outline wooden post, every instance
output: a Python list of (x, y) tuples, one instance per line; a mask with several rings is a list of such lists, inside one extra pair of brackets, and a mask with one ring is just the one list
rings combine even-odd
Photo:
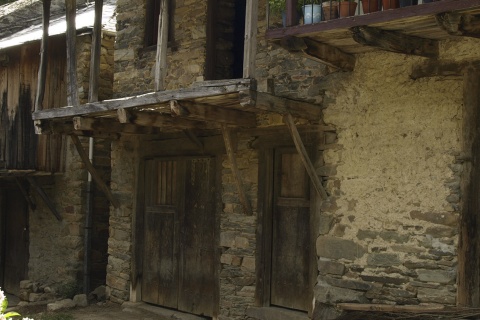
[(233, 176), (235, 181), (240, 201), (244, 209), (244, 213), (247, 215), (253, 215), (253, 211), (246, 195), (243, 185), (239, 170), (237, 164), (233, 149), (231, 134), (231, 130), (224, 124), (222, 124), (222, 131), (225, 145), (226, 149), (227, 155), (229, 159)]
[(89, 95), (88, 102), (94, 102), (98, 101), (98, 88), (99, 84), (100, 64), (101, 48), (102, 32), (102, 20), (103, 0), (95, 0), (95, 11), (94, 28), (92, 38), (91, 58), (90, 67), (89, 90)]
[(315, 188), (322, 199), (327, 199), (327, 194), (323, 187), (314, 167), (310, 159), (303, 143), (300, 136), (292, 117), (291, 114), (286, 114), (283, 119), (289, 130), (291, 134), (293, 141), (309, 176)]
[(115, 208), (119, 208), (120, 207), (119, 203), (113, 196), (110, 190), (105, 183), (101, 178), (93, 166), (88, 157), (88, 156), (83, 148), (79, 139), (75, 134), (72, 134), (71, 137), (81, 158), (85, 165), (88, 170), (99, 187), (104, 193)]
[(243, 78), (254, 78), (255, 74), (255, 61), (257, 45), (257, 31), (258, 9), (258, 0), (247, 0), (246, 5), (245, 32), (244, 53), (243, 74)]
[(160, 91), (165, 90), (165, 86), (164, 81), (166, 76), (167, 68), (167, 53), (168, 37), (169, 17), (168, 13), (169, 9), (169, 0), (161, 0), (160, 12), (159, 15), (157, 47), (156, 57), (155, 78), (155, 90)]
[(62, 218), (56, 209), (54, 204), (51, 201), (48, 196), (38, 183), (37, 184), (36, 180), (32, 177), (27, 176), (26, 178), (30, 184), (36, 191), (44, 201), (47, 205), (58, 221), (62, 221)]
[(76, 25), (75, 21), (76, 15), (76, 0), (66, 0), (66, 4), (67, 36), (66, 40), (67, 52), (67, 101), (68, 105), (73, 106), (78, 106), (79, 102), (77, 87), (77, 74), (76, 51)]
[(45, 90), (46, 77), (47, 65), (49, 32), (50, 10), (51, 0), (43, 0), (42, 26), (43, 31), (41, 43), (40, 56), (40, 64), (38, 74), (37, 92), (35, 102), (35, 111), (43, 110), (43, 102)]
[(297, 0), (286, 0), (286, 25), (287, 27), (296, 25), (297, 21), (297, 8), (296, 10), (297, 4)]
[(476, 308), (480, 306), (480, 199), (480, 121), (480, 69), (472, 68), (467, 68), (464, 77), (463, 129), (464, 143), (463, 148), (467, 159), (464, 163), (463, 176), (464, 178), (461, 185), (462, 199), (461, 209), (462, 207), (459, 229), (458, 260), (458, 275), (457, 283), (458, 287), (457, 296), (457, 302), (458, 306), (472, 307)]
[(36, 208), (36, 204), (33, 198), (34, 197), (31, 197), (26, 189), (18, 177), (16, 177), (15, 180), (25, 200), (28, 204), (31, 210), (34, 211)]

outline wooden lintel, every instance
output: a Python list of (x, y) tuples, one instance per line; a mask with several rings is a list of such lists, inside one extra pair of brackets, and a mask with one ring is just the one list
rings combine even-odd
[(297, 128), (291, 115), (292, 114), (286, 114), (283, 119), (289, 130), (298, 153), (299, 154), (308, 174), (315, 189), (322, 199), (327, 199), (327, 194), (323, 186), (309, 157), (305, 147), (303, 143)]
[(102, 180), (100, 176), (90, 161), (88, 156), (83, 147), (77, 135), (73, 134), (70, 135), (79, 155), (93, 179), (97, 184), (99, 188), (105, 195), (111, 203), (115, 208), (119, 208), (120, 206), (119, 202), (114, 198), (110, 190), (103, 180)]
[(97, 118), (77, 117), (73, 117), (73, 123), (74, 129), (78, 131), (92, 131), (98, 133), (108, 133), (131, 134), (157, 134), (162, 132), (158, 128), (152, 127), (139, 126), (134, 124), (128, 123), (120, 123), (114, 119), (108, 118)]
[(195, 120), (223, 123), (233, 125), (245, 127), (256, 127), (256, 117), (254, 113), (230, 109), (223, 108), (212, 105), (200, 103), (196, 103), (191, 101), (182, 101), (172, 100), (170, 103), (172, 115), (183, 117)]
[(480, 18), (476, 16), (467, 14), (462, 14), (451, 12), (444, 12), (436, 15), (436, 22), (440, 27), (451, 35), (458, 36), (464, 36), (469, 37), (480, 38)]
[(50, 210), (54, 216), (55, 216), (58, 221), (62, 221), (62, 218), (58, 211), (56, 210), (55, 206), (43, 189), (36, 181), (34, 177), (30, 176), (26, 176), (26, 179), (39, 195), (47, 205)]
[(378, 48), (383, 50), (397, 53), (401, 53), (409, 55), (414, 55), (432, 58), (437, 58), (439, 50), (438, 47), (438, 41), (430, 39), (427, 39), (409, 35), (396, 31), (390, 31), (372, 27), (362, 26), (351, 28), (352, 32), (352, 36), (355, 41), (361, 44)]
[[(154, 112), (130, 112), (126, 110), (119, 109), (118, 112), (119, 118), (120, 123), (130, 123), (141, 126), (154, 127), (167, 130), (176, 129), (180, 130), (187, 129), (204, 129), (208, 127), (206, 123), (197, 121), (187, 120), (189, 119), (174, 118), (169, 114), (165, 114)], [(215, 128), (210, 126), (209, 128)]]
[(451, 61), (433, 60), (429, 60), (413, 67), (410, 76), (411, 79), (416, 80), (422, 78), (434, 77), (439, 76), (453, 78), (463, 78), (466, 68), (470, 67), (475, 68), (480, 68), (480, 61), (471, 61), (461, 62)]
[(349, 71), (353, 71), (355, 64), (355, 56), (344, 52), (337, 48), (308, 38), (304, 38), (288, 36), (281, 39), (281, 46), (290, 52), (301, 52), (311, 58), (329, 66), (343, 70)]
[(36, 204), (34, 198), (29, 194), (24, 185), (17, 176), (16, 178), (15, 176), (15, 180), (17, 184), (17, 185), (21, 192), (25, 200), (32, 211), (34, 211), (36, 208)]
[(282, 115), (291, 114), (301, 118), (313, 120), (320, 120), (322, 113), (320, 106), (312, 103), (294, 100), (276, 96), (268, 93), (253, 91), (242, 92), (243, 99), (239, 102), (243, 107), (247, 108), (251, 107), (269, 112), (277, 113)]
[(231, 133), (231, 129), (224, 124), (223, 123), (221, 127), (227, 154), (231, 167), (233, 177), (235, 181), (236, 186), (240, 201), (243, 207), (245, 215), (253, 215), (253, 211), (249, 201), (246, 194), (235, 157), (234, 150)]

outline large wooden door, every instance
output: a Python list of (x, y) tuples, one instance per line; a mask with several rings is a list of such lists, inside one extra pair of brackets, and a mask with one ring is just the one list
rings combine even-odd
[(1, 286), (6, 292), (17, 295), (19, 294), (19, 285), (21, 280), (27, 279), (28, 253), (28, 212), (26, 203), (19, 190), (9, 189), (0, 190), (0, 212), (1, 216), (0, 231), (2, 250), (2, 259), (0, 267), (2, 268)]
[(272, 305), (307, 311), (311, 308), (312, 294), (311, 266), (314, 259), (312, 255), (312, 247), (310, 235), (310, 196), (309, 179), (299, 155), (293, 150), (276, 150), (274, 158), (274, 174), (273, 199), (271, 252), (270, 303)]
[(142, 300), (151, 303), (195, 314), (212, 316), (216, 306), (215, 297), (216, 284), (215, 275), (216, 252), (215, 247), (216, 226), (215, 219), (215, 188), (214, 159), (206, 157), (200, 158), (168, 159), (147, 160), (145, 168), (146, 177), (145, 198), (146, 208), (144, 218), (144, 247), (142, 293)]

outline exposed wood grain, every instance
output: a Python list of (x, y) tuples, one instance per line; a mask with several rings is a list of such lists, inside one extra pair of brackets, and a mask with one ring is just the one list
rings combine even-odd
[(255, 66), (257, 46), (257, 32), (258, 10), (259, 5), (257, 0), (247, 0), (246, 3), (245, 33), (244, 53), (243, 70), (243, 78), (255, 78)]
[(438, 57), (438, 42), (434, 40), (426, 39), (407, 35), (400, 32), (382, 30), (377, 28), (362, 26), (364, 27), (356, 27), (352, 28), (354, 40), (361, 44), (376, 47), (388, 51), (412, 55), (417, 55), (432, 58)]
[(300, 156), (313, 185), (322, 199), (327, 199), (327, 194), (324, 188), (309, 157), (295, 124), (291, 115), (287, 113), (283, 119), (289, 130), (291, 134), (293, 141)]
[(42, 110), (43, 106), (43, 102), (45, 93), (45, 86), (47, 70), (47, 58), (49, 50), (48, 49), (48, 42), (49, 32), (48, 32), (50, 17), (50, 10), (51, 0), (43, 0), (42, 23), (42, 36), (40, 54), (40, 64), (38, 72), (37, 94), (35, 101), (35, 111)]
[(79, 105), (78, 91), (77, 89), (78, 85), (77, 76), (76, 48), (76, 25), (75, 21), (76, 17), (76, 0), (66, 0), (66, 9), (67, 31), (67, 93), (68, 105), (77, 106)]
[(43, 189), (37, 182), (34, 177), (30, 176), (27, 176), (26, 179), (47, 205), (50, 210), (54, 216), (55, 216), (58, 221), (62, 221), (62, 217), (61, 216), (55, 207), (55, 206)]
[(232, 142), (231, 129), (224, 124), (223, 123), (221, 127), (225, 145), (231, 168), (233, 177), (236, 185), (239, 198), (244, 210), (245, 215), (253, 215), (253, 211), (245, 191), (242, 179), (239, 171), (234, 152), (234, 148)]
[(114, 119), (100, 118), (96, 118), (74, 117), (73, 120), (73, 126), (74, 130), (79, 131), (93, 131), (98, 133), (103, 132), (126, 134), (157, 134), (161, 132), (158, 128), (152, 127), (138, 126), (133, 124), (127, 123), (120, 123)]
[(102, 37), (101, 33), (102, 29), (102, 20), (103, 4), (103, 0), (95, 0), (95, 11), (94, 26), (92, 38), (91, 56), (90, 65), (89, 88), (89, 92), (88, 101), (93, 102), (98, 101), (98, 93), (100, 69), (101, 43)]
[(157, 38), (157, 42), (155, 68), (155, 90), (158, 91), (165, 90), (164, 82), (165, 80), (167, 69), (167, 50), (168, 38), (169, 18), (169, 0), (160, 0), (160, 8)]
[(81, 158), (87, 169), (91, 173), (92, 177), (99, 187), (99, 188), (105, 195), (111, 203), (115, 208), (119, 208), (120, 206), (119, 202), (114, 198), (110, 190), (98, 173), (90, 161), (79, 139), (75, 134), (71, 134), (70, 136)]
[[(189, 120), (187, 119), (175, 118), (168, 114), (163, 114), (152, 112), (133, 112), (131, 113), (127, 113), (126, 120), (123, 116), (119, 118), (120, 123), (130, 123), (135, 124), (141, 126), (148, 126), (166, 129), (184, 129), (207, 128), (209, 125), (202, 122)], [(212, 126), (209, 127), (213, 128)]]

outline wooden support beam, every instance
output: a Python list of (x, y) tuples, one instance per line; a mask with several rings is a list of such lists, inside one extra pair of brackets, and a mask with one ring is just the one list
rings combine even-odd
[(42, 23), (42, 36), (40, 52), (40, 63), (38, 73), (37, 92), (35, 100), (35, 111), (43, 110), (43, 103), (45, 91), (48, 55), (49, 26), (50, 16), (50, 12), (51, 0), (43, 0)]
[(195, 120), (204, 121), (216, 122), (246, 127), (256, 127), (256, 117), (254, 113), (241, 111), (233, 109), (227, 109), (207, 104), (197, 103), (190, 101), (185, 101), (171, 100), (170, 104), (172, 115), (175, 116), (183, 117)]
[(131, 112), (127, 110), (123, 109), (118, 109), (118, 118), (120, 123), (130, 123), (135, 124), (140, 126), (155, 127), (162, 129), (177, 129), (181, 130), (186, 129), (197, 129), (216, 128), (213, 126), (209, 126), (202, 122), (185, 119), (175, 118), (168, 114), (164, 114), (153, 112)]
[(268, 93), (253, 91), (252, 90), (241, 93), (240, 103), (243, 107), (247, 108), (251, 107), (270, 112), (282, 114), (291, 114), (304, 119), (316, 119), (320, 120), (322, 113), (320, 106), (310, 103), (279, 97)]
[(355, 56), (344, 52), (339, 49), (329, 45), (321, 43), (311, 39), (291, 36), (288, 36), (281, 39), (280, 44), (281, 46), (290, 52), (301, 52), (308, 57), (335, 68), (348, 71), (353, 71), (355, 64)]
[(297, 1), (298, 0), (286, 0), (286, 27), (294, 26), (294, 25), (298, 24), (297, 2)]
[(257, 45), (257, 37), (258, 5), (259, 7), (258, 0), (246, 0), (245, 30), (244, 47), (243, 75), (243, 78), (255, 78), (255, 68)]
[(160, 8), (158, 28), (157, 39), (156, 63), (155, 68), (155, 91), (161, 91), (165, 90), (165, 85), (164, 83), (167, 71), (167, 49), (168, 39), (169, 17), (168, 13), (169, 11), (169, 0), (160, 0)]
[(444, 12), (436, 15), (436, 19), (437, 23), (440, 27), (451, 35), (458, 36), (464, 36), (469, 37), (480, 38), (480, 17), (472, 15), (466, 14), (461, 14), (453, 12)]
[(90, 65), (89, 88), (89, 94), (88, 101), (93, 102), (98, 101), (98, 89), (99, 85), (100, 65), (101, 50), (102, 30), (102, 20), (103, 4), (103, 0), (95, 0), (95, 8), (94, 27), (92, 39), (91, 56)]
[(238, 193), (239, 199), (243, 207), (245, 215), (253, 215), (253, 211), (245, 191), (236, 160), (233, 146), (231, 133), (231, 129), (224, 124), (223, 123), (221, 127), (223, 136), (227, 154), (231, 166), (232, 174), (234, 178)]
[(36, 181), (34, 177), (30, 176), (26, 176), (26, 179), (39, 195), (43, 200), (49, 208), (52, 213), (57, 219), (58, 221), (62, 221), (62, 217), (61, 216), (56, 209), (55, 206), (43, 189)]
[(66, 34), (67, 36), (66, 40), (67, 52), (67, 101), (68, 105), (73, 106), (79, 106), (79, 101), (77, 87), (77, 73), (76, 50), (76, 25), (75, 21), (76, 17), (76, 0), (66, 0), (66, 12), (67, 30)]
[(79, 138), (74, 134), (70, 135), (79, 155), (93, 179), (97, 184), (99, 188), (105, 195), (111, 203), (115, 208), (119, 208), (120, 206), (119, 202), (114, 198), (109, 188), (101, 178), (92, 164), (89, 159), (87, 154), (83, 148)]
[(322, 199), (327, 199), (327, 194), (323, 186), (309, 157), (301, 138), (296, 126), (291, 115), (287, 113), (283, 119), (289, 130), (296, 148), (299, 154), (308, 174), (315, 189)]
[(32, 211), (34, 211), (36, 208), (36, 204), (34, 198), (30, 196), (24, 185), (17, 176), (15, 179), (16, 183), (22, 194), (25, 200)]
[(74, 130), (73, 129), (72, 123), (68, 121), (56, 121), (34, 120), (34, 125), (36, 134), (72, 134)]
[(110, 118), (95, 118), (77, 117), (73, 117), (73, 124), (74, 130), (79, 131), (89, 131), (106, 133), (135, 134), (157, 134), (162, 132), (154, 127), (150, 127), (140, 126), (128, 123), (120, 123), (114, 119)]
[(397, 53), (401, 53), (409, 55), (415, 55), (432, 58), (438, 58), (438, 41), (430, 39), (426, 39), (407, 35), (400, 32), (383, 30), (378, 28), (363, 26), (351, 28), (353, 39), (357, 42), (361, 44), (378, 48), (383, 50)]

